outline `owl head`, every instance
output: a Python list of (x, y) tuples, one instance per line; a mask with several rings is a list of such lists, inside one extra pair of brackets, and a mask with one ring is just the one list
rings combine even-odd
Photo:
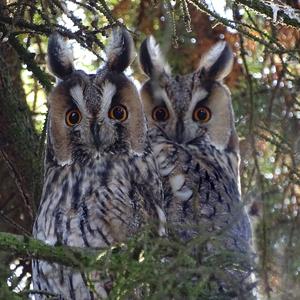
[(234, 118), (229, 90), (222, 82), (225, 77), (230, 73), (233, 63), (233, 55), (231, 50), (227, 43), (223, 41), (219, 42), (201, 57), (198, 68), (193, 73), (181, 76), (171, 74), (169, 65), (165, 62), (158, 45), (152, 36), (142, 43), (140, 51), (140, 61), (143, 71), (149, 76), (149, 80), (144, 84), (141, 91), (142, 99), (151, 132), (151, 139), (154, 136), (159, 136), (172, 142), (180, 144), (189, 144), (205, 142), (206, 144), (210, 144), (221, 150), (227, 149), (238, 150), (238, 141), (234, 125)]
[(48, 49), (48, 66), (50, 70), (58, 79), (58, 83), (48, 97), (49, 107), (48, 138), (48, 151), (47, 156), (60, 165), (70, 164), (75, 161), (83, 162), (92, 158), (96, 159), (108, 153), (118, 154), (131, 152), (141, 153), (144, 149), (145, 125), (141, 102), (134, 83), (122, 72), (130, 65), (134, 56), (134, 50), (132, 38), (125, 29), (113, 29), (111, 40), (106, 50), (106, 60), (102, 67), (94, 74), (88, 74), (81, 70), (76, 70), (74, 67), (72, 54), (61, 35), (55, 33), (49, 38)]

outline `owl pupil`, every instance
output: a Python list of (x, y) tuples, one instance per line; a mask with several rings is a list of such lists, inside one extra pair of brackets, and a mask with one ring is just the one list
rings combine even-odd
[(204, 110), (200, 109), (198, 112), (198, 119), (201, 120), (206, 120), (207, 116), (207, 112)]
[(81, 114), (79, 110), (77, 109), (70, 109), (66, 114), (65, 121), (67, 125), (71, 127), (79, 123), (80, 123), (81, 119)]
[(119, 107), (116, 107), (114, 110), (114, 115), (115, 119), (119, 120), (123, 119), (124, 115), (124, 111), (123, 108)]
[(80, 118), (78, 113), (76, 112), (72, 112), (69, 117), (69, 120), (71, 124), (76, 124), (78, 123)]
[(158, 109), (156, 113), (156, 117), (158, 121), (162, 121), (165, 120), (166, 116), (166, 113), (164, 109)]
[(128, 115), (126, 108), (122, 105), (118, 105), (111, 108), (108, 114), (109, 118), (123, 122), (124, 121), (127, 119)]

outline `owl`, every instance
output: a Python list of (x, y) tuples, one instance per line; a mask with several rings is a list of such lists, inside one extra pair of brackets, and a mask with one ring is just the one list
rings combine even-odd
[[(58, 79), (58, 83), (48, 97), (49, 107), (49, 117), (47, 127), (47, 143), (45, 157), (45, 170), (43, 190), (40, 205), (33, 229), (34, 237), (51, 245), (62, 245), (99, 248), (107, 247), (124, 241), (136, 233), (144, 225), (153, 223), (159, 234), (164, 234), (165, 217), (161, 208), (163, 195), (161, 181), (147, 135), (147, 130), (141, 101), (135, 85), (123, 72), (131, 63), (134, 53), (132, 37), (123, 29), (114, 29), (110, 43), (106, 50), (107, 59), (103, 67), (98, 70), (96, 74), (88, 74), (80, 70), (75, 70), (72, 55), (63, 38), (56, 32), (50, 37), (48, 45), (48, 64), (51, 71)], [(96, 280), (97, 274), (91, 275), (94, 280), (92, 290), (85, 275), (60, 265), (36, 259), (33, 263), (33, 283), (34, 289), (57, 295), (57, 299), (70, 299), (85, 300), (107, 298), (108, 292), (103, 280)], [(44, 299), (47, 297), (37, 293), (34, 299)]]
[[(141, 96), (149, 127), (149, 136), (162, 179), (164, 191), (164, 206), (170, 231), (170, 235), (178, 238), (185, 243), (199, 236), (218, 236), (223, 249), (244, 254), (250, 259), (252, 239), (250, 221), (241, 200), (239, 170), (239, 149), (238, 138), (234, 123), (234, 116), (230, 93), (223, 80), (231, 71), (233, 63), (233, 52), (225, 41), (221, 41), (212, 47), (201, 58), (198, 69), (191, 74), (183, 75), (172, 75), (169, 66), (164, 60), (158, 45), (152, 36), (143, 42), (140, 49), (140, 61), (143, 71), (150, 77), (141, 88)], [(242, 281), (250, 276), (250, 264), (241, 272), (229, 272), (236, 275), (235, 279)], [(219, 250), (217, 246), (207, 245), (208, 252)]]

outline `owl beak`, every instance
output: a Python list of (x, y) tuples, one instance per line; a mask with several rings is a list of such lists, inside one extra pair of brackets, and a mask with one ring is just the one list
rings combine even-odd
[(94, 144), (95, 144), (97, 150), (99, 150), (101, 142), (100, 139), (99, 130), (100, 132), (100, 126), (97, 121), (93, 121), (91, 125), (91, 132), (94, 140)]
[(175, 140), (176, 138), (177, 143), (179, 143), (179, 144), (183, 142), (184, 136), (184, 125), (183, 120), (179, 119), (176, 124), (176, 135)]

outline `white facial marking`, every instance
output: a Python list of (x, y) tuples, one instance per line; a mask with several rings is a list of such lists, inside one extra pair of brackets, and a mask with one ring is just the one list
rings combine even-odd
[(175, 115), (172, 104), (169, 99), (165, 91), (159, 87), (157, 87), (157, 88), (153, 90), (154, 98), (157, 99), (163, 99), (163, 101), (167, 108), (171, 116), (174, 118), (176, 117), (176, 113)]
[(202, 89), (198, 89), (193, 93), (191, 102), (189, 108), (189, 110), (187, 115), (190, 116), (192, 115), (196, 105), (197, 105), (198, 102), (206, 98), (208, 94), (208, 92), (206, 90)]
[(108, 81), (107, 81), (103, 84), (102, 91), (102, 96), (103, 104), (101, 108), (101, 115), (107, 115), (107, 113), (111, 105), (111, 103), (112, 99), (116, 92), (116, 86), (110, 82)]
[(85, 106), (83, 92), (82, 88), (78, 85), (76, 85), (70, 89), (70, 94), (73, 99), (75, 102), (78, 108), (81, 112), (85, 112), (87, 115), (87, 112), (85, 108)]

